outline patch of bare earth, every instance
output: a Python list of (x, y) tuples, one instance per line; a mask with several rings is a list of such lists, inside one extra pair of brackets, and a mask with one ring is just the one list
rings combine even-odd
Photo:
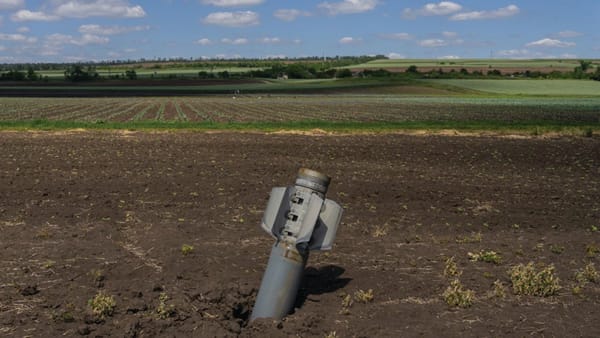
[[(142, 337), (167, 336), (276, 336), (390, 336), (600, 336), (597, 320), (600, 295), (599, 281), (583, 280), (580, 272), (600, 258), (600, 140), (596, 138), (514, 138), (429, 135), (300, 135), (252, 133), (190, 133), (84, 132), (55, 133), (1, 132), (0, 141), (0, 337), (113, 336)], [(248, 321), (273, 240), (258, 227), (271, 187), (291, 185), (298, 167), (310, 167), (334, 177), (328, 195), (346, 209), (333, 252), (311, 254), (294, 312), (281, 321)], [(537, 269), (552, 264), (561, 287), (556, 294), (546, 297), (515, 295), (507, 272), (512, 266), (534, 262)], [(444, 296), (456, 277), (464, 291), (473, 291), (472, 304), (466, 308), (450, 306)], [(498, 265), (473, 259), (473, 254), (493, 251), (502, 257)], [(89, 304), (91, 299), (105, 299), (104, 313)], [(450, 275), (449, 262), (455, 262), (455, 275)]]

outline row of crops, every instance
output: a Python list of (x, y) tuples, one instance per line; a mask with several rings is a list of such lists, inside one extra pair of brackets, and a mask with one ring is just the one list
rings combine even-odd
[(308, 95), (302, 96), (280, 95), (258, 96), (157, 97), (151, 98), (0, 98), (0, 121), (46, 120), (77, 121), (89, 122), (102, 121), (124, 122), (131, 121), (164, 121), (267, 122), (311, 120), (336, 121), (465, 121), (488, 120), (509, 121), (544, 120), (600, 123), (600, 98), (502, 98), (436, 97), (412, 97), (361, 95)]

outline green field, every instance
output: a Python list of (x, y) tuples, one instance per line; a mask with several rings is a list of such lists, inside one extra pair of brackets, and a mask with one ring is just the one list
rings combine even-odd
[[(215, 67), (211, 68), (207, 67), (178, 67), (168, 68), (169, 67), (156, 69), (150, 68), (135, 68), (136, 73), (139, 78), (149, 78), (154, 77), (165, 78), (171, 76), (197, 78), (199, 72), (204, 72), (216, 74), (226, 71), (232, 74), (264, 69), (257, 67)], [(132, 68), (101, 67), (97, 67), (96, 70), (101, 77), (108, 77), (118, 75), (123, 75), (127, 70), (131, 70)], [(37, 71), (40, 76), (45, 77), (47, 76), (50, 79), (64, 79), (64, 71), (60, 70)]]
[[(303, 129), (316, 128), (331, 131), (384, 131), (425, 129), (430, 130), (451, 129), (468, 131), (481, 130), (540, 134), (548, 131), (589, 136), (600, 132), (600, 82), (588, 80), (528, 80), (524, 79), (422, 80), (393, 78), (294, 80), (264, 80), (252, 82), (208, 82), (204, 85), (180, 86), (157, 85), (153, 86), (88, 85), (66, 86), (4, 86), (0, 99), (0, 128), (8, 129), (115, 128), (139, 129), (252, 130)], [(72, 96), (80, 94), (84, 97), (57, 97), (62, 95)], [(10, 95), (12, 89), (17, 95)]]
[(213, 130), (257, 130), (264, 131), (321, 129), (334, 132), (348, 132), (353, 131), (384, 132), (404, 130), (442, 130), (512, 132), (531, 134), (554, 132), (581, 135), (590, 135), (600, 132), (600, 97), (581, 98), (523, 97), (490, 97), (359, 94), (344, 94), (270, 95), (156, 97), (98, 98), (0, 98), (0, 129), (67, 129), (76, 128), (99, 129), (172, 129)]
[[(455, 68), (459, 67), (470, 68), (487, 68), (491, 69), (514, 68), (520, 68), (534, 70), (537, 68), (555, 68), (560, 71), (570, 70), (579, 65), (579, 60), (569, 59), (562, 60), (556, 59), (511, 60), (503, 59), (409, 59), (383, 59), (346, 67), (353, 69), (361, 69), (365, 68), (369, 69), (390, 68), (406, 68), (412, 65), (419, 67), (430, 68)], [(600, 64), (600, 60), (592, 60), (596, 65)]]
[(488, 93), (512, 95), (531, 96), (587, 96), (600, 97), (600, 81), (562, 80), (540, 80), (518, 79), (438, 79), (436, 80), (426, 80), (425, 82), (435, 85), (445, 85)]

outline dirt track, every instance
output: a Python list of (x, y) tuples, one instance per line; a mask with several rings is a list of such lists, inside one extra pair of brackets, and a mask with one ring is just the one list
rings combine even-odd
[[(578, 295), (573, 294), (574, 272), (599, 257), (600, 233), (591, 230), (600, 227), (600, 140), (596, 138), (514, 139), (507, 138), (387, 135), (373, 136), (333, 136), (178, 133), (27, 133), (1, 132), (0, 143), (0, 335), (45, 337), (85, 335), (96, 336), (324, 336), (335, 331), (337, 337), (426, 336), (600, 336), (600, 286), (589, 282)], [(247, 321), (273, 240), (258, 228), (271, 187), (290, 185), (299, 166), (316, 169), (334, 177), (328, 197), (341, 203), (346, 210), (333, 252), (312, 254), (295, 313), (280, 322), (261, 320), (248, 325)], [(554, 264), (562, 287), (558, 295), (546, 298), (513, 295), (507, 271), (511, 265), (530, 262)], [(476, 300), (470, 308), (458, 309), (447, 306), (441, 295), (450, 283), (444, 272), (446, 258), (455, 256), (464, 286), (475, 291)], [(103, 319), (91, 314), (87, 302), (101, 290), (116, 300), (115, 313)], [(493, 249), (502, 255), (501, 265), (470, 261), (467, 253)], [(372, 288), (374, 300), (342, 305), (345, 295)], [(505, 299), (489, 295), (496, 279), (507, 287)], [(182, 255), (182, 244), (194, 245), (192, 253)], [(168, 296), (162, 308), (159, 314), (161, 293)]]

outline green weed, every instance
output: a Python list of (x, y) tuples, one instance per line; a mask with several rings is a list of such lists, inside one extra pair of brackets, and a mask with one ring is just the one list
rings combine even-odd
[(189, 255), (190, 254), (194, 251), (194, 246), (186, 244), (183, 244), (181, 248), (181, 253), (185, 256)]
[(444, 291), (443, 296), (446, 303), (451, 306), (456, 307), (466, 308), (471, 306), (475, 297), (474, 291), (470, 290), (465, 290), (462, 284), (459, 279), (454, 279), (451, 283), (449, 287)]
[(544, 297), (554, 295), (561, 289), (559, 278), (555, 275), (554, 266), (551, 265), (537, 270), (532, 261), (526, 265), (522, 264), (514, 266), (509, 270), (509, 275), (511, 280), (514, 293), (518, 295), (531, 295)]
[(114, 312), (116, 306), (116, 302), (113, 296), (106, 295), (105, 293), (101, 291), (93, 298), (88, 301), (88, 305), (91, 309), (94, 315), (98, 316), (101, 318), (108, 316), (112, 316)]
[(368, 288), (367, 292), (361, 289), (354, 293), (354, 298), (357, 302), (364, 303), (368, 303), (372, 301), (373, 301), (374, 297), (373, 290)]
[(497, 265), (501, 264), (502, 258), (500, 254), (494, 251), (486, 251), (482, 250), (478, 253), (473, 253), (469, 252), (468, 255), (470, 260), (475, 261), (479, 261), (496, 264)]
[(444, 276), (447, 277), (459, 277), (462, 273), (458, 268), (456, 263), (454, 259), (454, 257), (449, 257), (451, 258), (446, 259), (445, 263), (444, 272)]
[(600, 275), (596, 269), (594, 263), (588, 263), (583, 269), (576, 271), (575, 276), (575, 280), (582, 286), (583, 286), (589, 282), (597, 283), (600, 282)]
[(168, 295), (164, 292), (162, 292), (159, 296), (159, 303), (156, 309), (156, 313), (159, 319), (164, 319), (168, 318), (172, 316), (176, 313), (174, 305), (167, 305), (167, 302), (169, 299)]

